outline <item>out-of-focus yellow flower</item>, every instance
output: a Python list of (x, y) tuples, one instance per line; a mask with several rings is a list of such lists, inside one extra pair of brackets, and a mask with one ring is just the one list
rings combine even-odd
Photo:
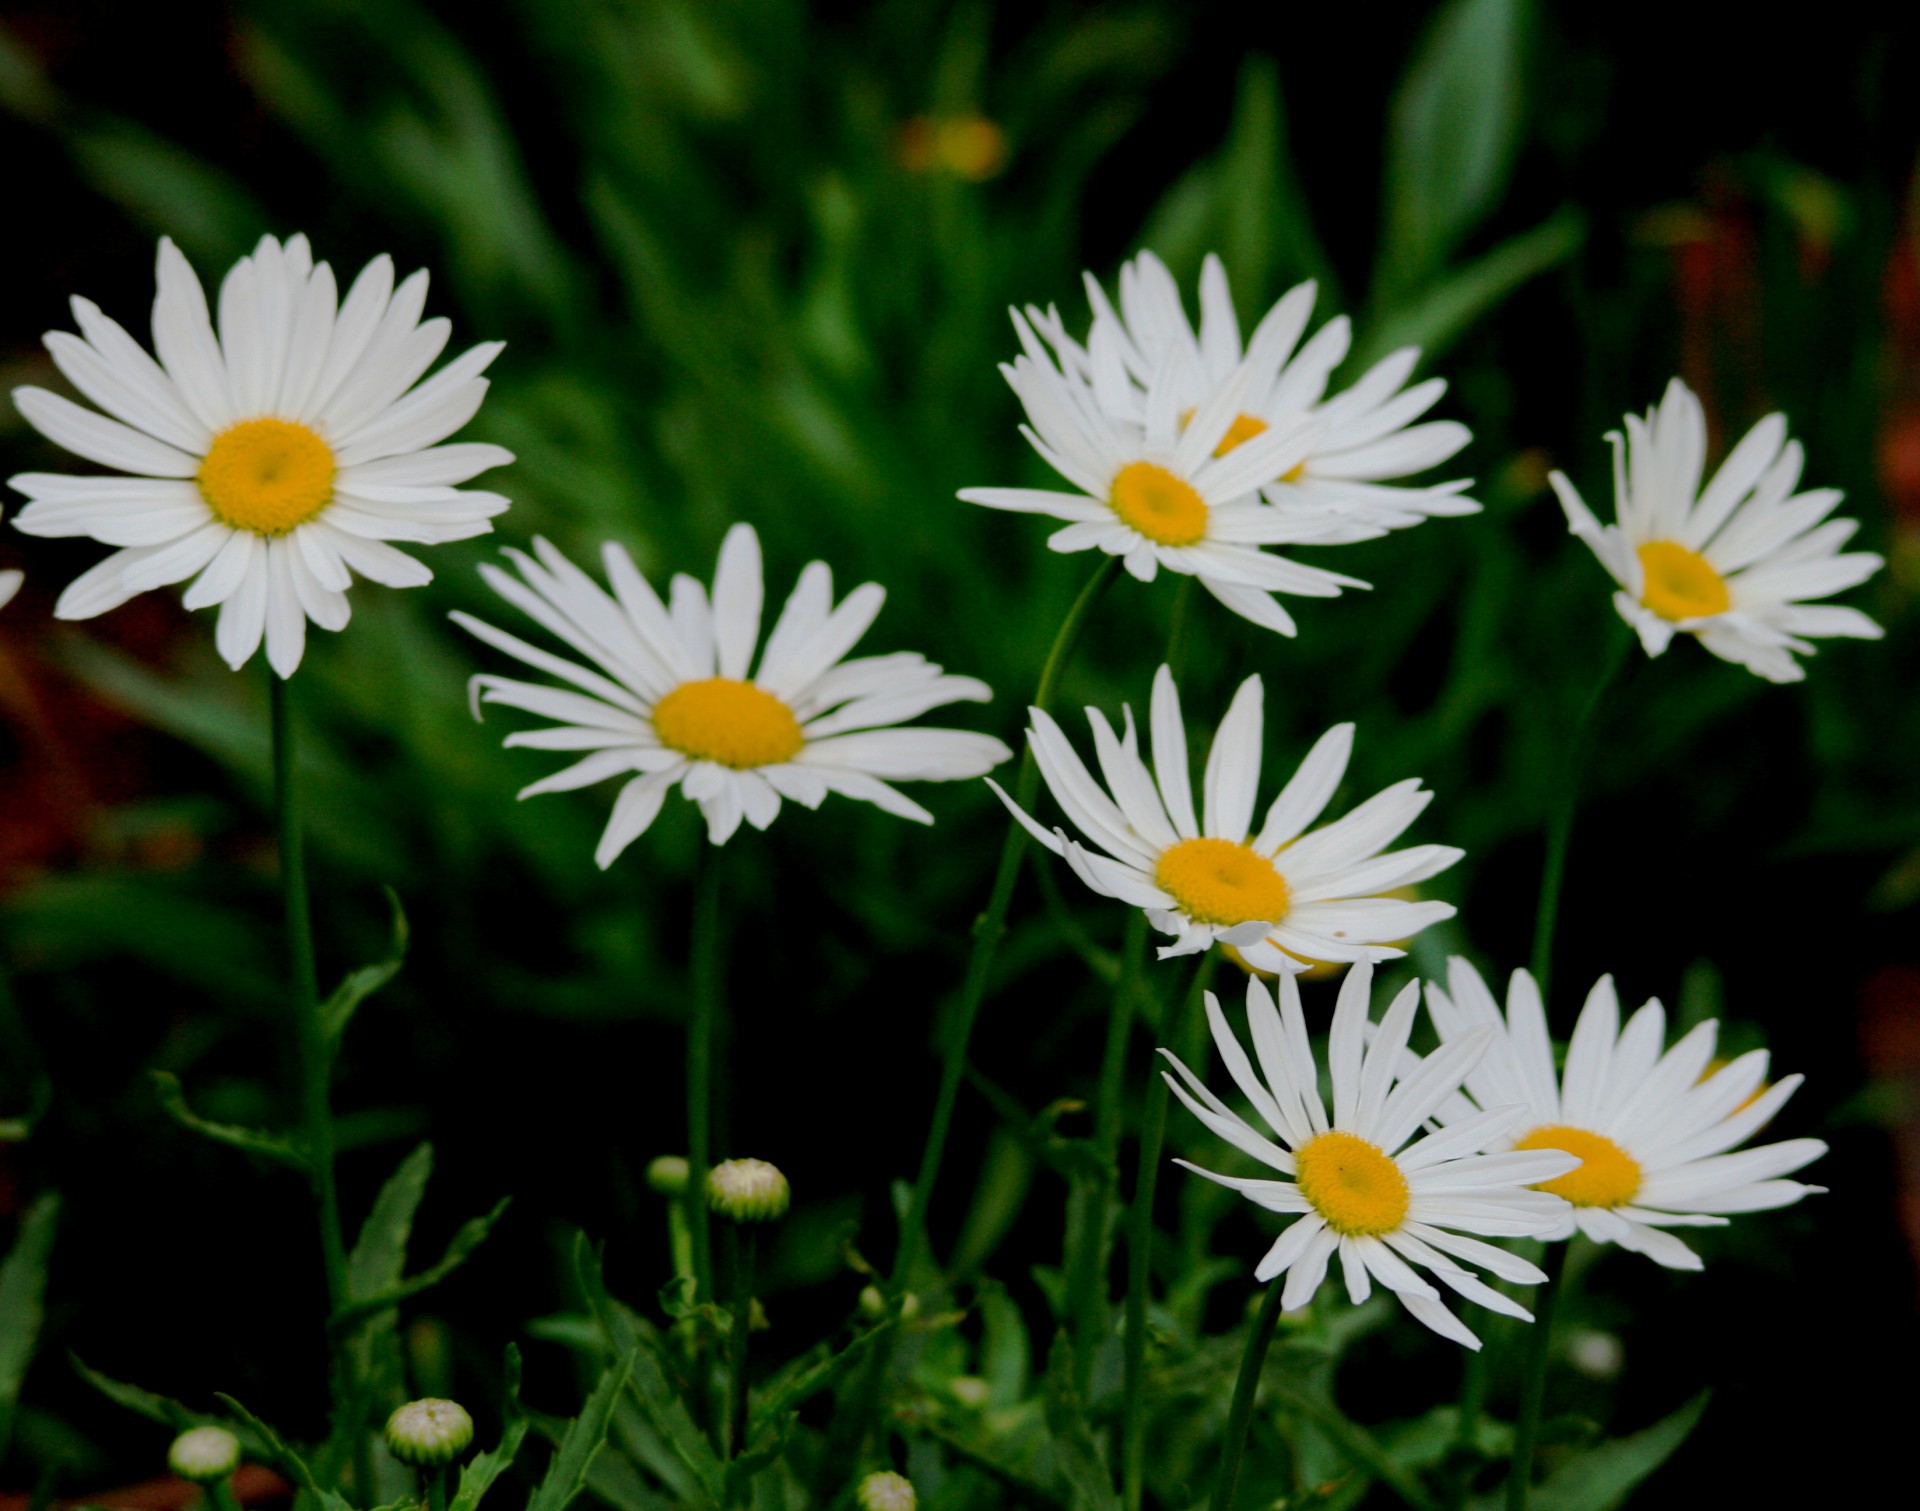
[(1003, 170), (1009, 154), (1005, 133), (995, 122), (979, 113), (916, 116), (901, 124), (895, 142), (895, 158), (910, 171), (924, 173), (945, 172), (975, 183), (995, 177)]
[[(1345, 970), (1346, 962), (1332, 962), (1301, 956), (1307, 963), (1306, 969), (1298, 974), (1304, 980), (1323, 980), (1335, 978)], [(1274, 973), (1250, 966), (1234, 945), (1222, 943), (1220, 947), (1225, 958), (1241, 970), (1264, 981), (1275, 980)], [(1405, 901), (1418, 901), (1420, 897), (1419, 889), (1413, 885), (1394, 889), (1381, 895)], [(1389, 947), (1404, 950), (1410, 942), (1410, 938), (1389, 941)]]

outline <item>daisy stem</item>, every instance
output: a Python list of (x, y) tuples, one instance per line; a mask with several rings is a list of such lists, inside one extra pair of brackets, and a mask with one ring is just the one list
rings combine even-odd
[[(300, 1083), (304, 1154), (320, 1232), (329, 1318), (347, 1303), (347, 1266), (335, 1179), (333, 1123), (330, 1102), (333, 1052), (321, 1014), (296, 776), (297, 763), (289, 681), (269, 671), (273, 779), (287, 946), (294, 991), (294, 1036)], [(349, 1335), (328, 1327), (336, 1380), (351, 1398), (357, 1391)], [(357, 1492), (370, 1494), (370, 1462), (363, 1432), (355, 1432)]]
[(1244, 1354), (1235, 1387), (1222, 1448), (1220, 1467), (1209, 1511), (1231, 1511), (1239, 1477), (1240, 1465), (1254, 1410), (1265, 1359), (1276, 1330), (1284, 1287), (1278, 1279), (1268, 1284)]
[(684, 1195), (686, 1220), (691, 1237), (696, 1304), (716, 1301), (706, 1183), (711, 1161), (713, 1062), (724, 1006), (720, 983), (720, 922), (721, 878), (720, 848), (701, 839), (696, 862), (690, 935), (690, 962), (692, 1013), (688, 1029), (686, 1070), (688, 1179)]
[[(1122, 1421), (1123, 1505), (1126, 1511), (1140, 1511), (1144, 1492), (1144, 1372), (1153, 1234), (1153, 1206), (1165, 1133), (1170, 1092), (1162, 1076), (1150, 1071), (1140, 1137), (1139, 1163), (1132, 1203), (1127, 1214), (1128, 1283), (1123, 1336), (1123, 1410)], [(1164, 1043), (1178, 1044), (1179, 1029), (1195, 1012), (1212, 979), (1218, 956), (1211, 948), (1203, 955), (1186, 996), (1170, 1005), (1159, 1035)]]
[[(891, 1280), (895, 1291), (904, 1286), (920, 1261), (926, 1242), (925, 1225), (966, 1063), (971, 1036), (1006, 919), (1027, 838), (1023, 826), (1010, 820), (986, 909), (973, 925), (973, 945), (961, 994), (946, 1029), (941, 1080)], [(1063, 673), (1095, 604), (1118, 575), (1120, 557), (1106, 557), (1069, 608), (1045, 660), (1033, 704), (1043, 710), (1050, 708)], [(1022, 758), (1015, 787), (1015, 802), (1030, 811), (1038, 795), (1039, 771), (1030, 746)]]
[(1539, 889), (1531, 963), (1532, 973), (1545, 1002), (1548, 993), (1555, 931), (1569, 843), (1579, 803), (1582, 780), (1592, 749), (1605, 697), (1623, 667), (1632, 639), (1630, 633), (1614, 633), (1604, 654), (1602, 666), (1579, 717), (1562, 771), (1557, 799), (1549, 821), (1544, 869)]
[(748, 1426), (748, 1392), (747, 1365), (756, 1254), (756, 1234), (751, 1226), (728, 1224), (726, 1228), (735, 1298), (729, 1335), (729, 1372), (728, 1453), (731, 1458), (738, 1458), (746, 1451)]
[(1521, 1398), (1507, 1491), (1507, 1511), (1526, 1511), (1530, 1496), (1532, 1469), (1542, 1413), (1555, 1314), (1571, 1242), (1551, 1243), (1541, 1265), (1547, 1278), (1535, 1291), (1534, 1321), (1528, 1337), (1528, 1347), (1523, 1370)]

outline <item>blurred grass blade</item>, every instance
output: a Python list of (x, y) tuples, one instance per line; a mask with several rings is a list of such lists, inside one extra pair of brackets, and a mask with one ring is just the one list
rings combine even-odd
[(37, 1199), (21, 1220), (14, 1246), (0, 1267), (0, 1460), (4, 1460), (11, 1439), (14, 1417), (24, 1378), (34, 1354), (44, 1316), (44, 1300), (48, 1263), (54, 1240), (60, 1199), (51, 1193)]

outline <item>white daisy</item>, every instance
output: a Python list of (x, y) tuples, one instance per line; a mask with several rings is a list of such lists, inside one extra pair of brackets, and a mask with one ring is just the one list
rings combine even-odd
[[(1255, 330), (1251, 347), (1271, 346), (1279, 364), (1247, 388), (1219, 446), (1222, 454), (1259, 435), (1310, 421), (1318, 426), (1316, 439), (1296, 464), (1260, 489), (1267, 501), (1293, 516), (1323, 516), (1340, 524), (1321, 538), (1327, 544), (1365, 539), (1430, 518), (1478, 513), (1480, 504), (1464, 496), (1469, 480), (1413, 487), (1397, 482), (1445, 462), (1472, 439), (1468, 428), (1454, 421), (1415, 422), (1439, 400), (1447, 384), (1437, 377), (1404, 389), (1421, 353), (1405, 347), (1379, 360), (1350, 387), (1328, 399), (1329, 378), (1351, 349), (1351, 324), (1338, 315), (1301, 345), (1317, 294), (1317, 284), (1307, 280), (1278, 301)], [(1069, 368), (1093, 380), (1093, 351), (1106, 342), (1124, 365), (1127, 382), (1095, 385), (1102, 401), (1117, 416), (1142, 424), (1149, 390), (1163, 367), (1171, 367), (1180, 413), (1197, 412), (1231, 379), (1243, 358), (1242, 336), (1223, 265), (1212, 253), (1204, 260), (1199, 289), (1199, 330), (1189, 323), (1176, 282), (1159, 258), (1146, 251), (1121, 268), (1117, 311), (1090, 274), (1085, 281), (1096, 319), (1087, 350), (1070, 339), (1056, 311), (1027, 311)]]
[(1431, 877), (1459, 860), (1462, 850), (1432, 843), (1381, 854), (1425, 808), (1433, 796), (1411, 778), (1384, 790), (1336, 822), (1305, 834), (1332, 797), (1349, 760), (1354, 726), (1338, 725), (1322, 736), (1270, 808), (1257, 834), (1252, 827), (1262, 758), (1263, 688), (1258, 675), (1242, 683), (1213, 741), (1204, 772), (1204, 813), (1194, 811), (1185, 729), (1174, 679), (1164, 665), (1156, 674), (1151, 705), (1152, 774), (1141, 758), (1131, 709), (1123, 707), (1123, 733), (1118, 738), (1100, 711), (1087, 709), (1106, 788), (1095, 781), (1051, 716), (1031, 708), (1028, 739), (1052, 794), (1079, 830), (1106, 854), (1093, 853), (1058, 828), (1043, 829), (995, 785), (994, 789), (1038, 842), (1064, 859), (1092, 890), (1144, 909), (1155, 928), (1177, 937), (1160, 958), (1202, 951), (1219, 940), (1234, 946), (1248, 965), (1274, 973), (1303, 970), (1310, 961), (1378, 961), (1405, 953), (1393, 944), (1456, 912), (1450, 904), (1379, 895)]
[(1352, 1303), (1365, 1302), (1375, 1279), (1394, 1293), (1419, 1321), (1444, 1336), (1477, 1350), (1479, 1341), (1413, 1267), (1423, 1267), (1456, 1293), (1491, 1309), (1531, 1321), (1531, 1313), (1456, 1262), (1463, 1260), (1516, 1283), (1537, 1284), (1546, 1277), (1536, 1266), (1467, 1234), (1495, 1237), (1543, 1236), (1564, 1220), (1565, 1200), (1533, 1187), (1573, 1169), (1574, 1157), (1559, 1151), (1481, 1152), (1526, 1116), (1526, 1108), (1496, 1108), (1418, 1140), (1413, 1137), (1480, 1059), (1495, 1036), (1489, 1029), (1445, 1046), (1404, 1077), (1395, 1076), (1420, 1002), (1417, 982), (1398, 995), (1366, 1045), (1372, 966), (1362, 963), (1349, 972), (1340, 990), (1327, 1048), (1333, 1115), (1321, 1101), (1319, 1068), (1309, 1044), (1295, 977), (1279, 979), (1279, 1011), (1261, 981), (1248, 979), (1247, 1014), (1258, 1073), (1210, 992), (1205, 1001), (1213, 1038), (1232, 1079), (1280, 1142), (1274, 1142), (1233, 1111), (1169, 1051), (1161, 1050), (1178, 1074), (1165, 1077), (1175, 1094), (1211, 1131), (1287, 1179), (1232, 1177), (1175, 1161), (1272, 1211), (1300, 1216), (1277, 1239), (1253, 1272), (1262, 1283), (1287, 1274), (1281, 1307), (1297, 1310), (1315, 1295), (1337, 1251)]
[(1542, 1186), (1573, 1204), (1549, 1238), (1570, 1238), (1575, 1231), (1645, 1254), (1671, 1269), (1700, 1269), (1701, 1260), (1667, 1228), (1725, 1224), (1724, 1214), (1786, 1206), (1821, 1188), (1781, 1179), (1826, 1152), (1824, 1142), (1802, 1137), (1729, 1154), (1773, 1118), (1804, 1078), (1794, 1074), (1767, 1088), (1768, 1054), (1753, 1050), (1712, 1071), (1717, 1023), (1705, 1022), (1665, 1049), (1665, 1014), (1657, 999), (1646, 1003), (1620, 1028), (1618, 998), (1610, 976), (1596, 983), (1580, 1015), (1558, 1078), (1538, 988), (1526, 970), (1513, 972), (1504, 1016), (1474, 966), (1457, 957), (1449, 961), (1449, 989), (1428, 983), (1429, 1010), (1446, 1047), (1495, 1034), (1492, 1046), (1465, 1080), (1465, 1094), (1437, 1111), (1444, 1125), (1471, 1120), (1486, 1106), (1525, 1104), (1527, 1116), (1497, 1148), (1566, 1150), (1582, 1158), (1579, 1168)]
[(1550, 474), (1573, 533), (1585, 541), (1620, 586), (1613, 603), (1651, 656), (1662, 653), (1676, 633), (1693, 634), (1708, 651), (1774, 682), (1800, 681), (1805, 673), (1793, 656), (1815, 652), (1807, 637), (1881, 638), (1882, 628), (1854, 608), (1808, 602), (1858, 585), (1884, 564), (1879, 554), (1839, 552), (1858, 527), (1857, 520), (1825, 520), (1843, 496), (1837, 489), (1796, 492), (1805, 458), (1799, 442), (1786, 440), (1786, 418), (1777, 413), (1760, 420), (1731, 452), (1703, 491), (1700, 487), (1706, 448), (1706, 423), (1699, 400), (1677, 377), (1647, 417), (1626, 416), (1626, 436), (1612, 431), (1617, 524), (1601, 526), (1564, 473)]
[(121, 549), (70, 584), (55, 606), (60, 619), (85, 619), (113, 609), (142, 591), (196, 578), (183, 597), (188, 609), (220, 606), (215, 645), (236, 669), (266, 640), (268, 660), (286, 678), (302, 660), (307, 620), (334, 631), (346, 625), (353, 574), (397, 588), (425, 584), (432, 572), (386, 542), (440, 543), (485, 533), (508, 499), (455, 486), (513, 457), (498, 445), (439, 443), (473, 417), (488, 387), (481, 375), (502, 343), (475, 346), (415, 387), (447, 344), (449, 321), (420, 320), (428, 286), (424, 270), (395, 286), (392, 260), (382, 255), (367, 266), (341, 302), (328, 264), (314, 264), (306, 238), (296, 235), (283, 246), (268, 236), (230, 271), (220, 288), (217, 337), (199, 279), (171, 241), (160, 241), (152, 332), (157, 361), (91, 302), (76, 296), (71, 306), (82, 335), (50, 332), (45, 341), (60, 371), (104, 416), (37, 387), (15, 389), (14, 402), (30, 424), (71, 452), (129, 476), (18, 475), (10, 483), (33, 500), (15, 523), (29, 535), (88, 536)]
[(1264, 545), (1327, 539), (1338, 525), (1320, 518), (1296, 518), (1258, 503), (1254, 490), (1281, 478), (1311, 453), (1320, 427), (1299, 419), (1224, 450), (1249, 393), (1265, 391), (1283, 354), (1275, 337), (1258, 341), (1213, 395), (1182, 425), (1186, 380), (1170, 358), (1152, 378), (1136, 419), (1117, 416), (1108, 403), (1131, 383), (1111, 328), (1097, 328), (1085, 372), (1060, 369), (1020, 313), (1012, 316), (1025, 353), (1001, 369), (1021, 400), (1031, 424), (1022, 430), (1038, 453), (1080, 492), (1006, 488), (964, 488), (960, 499), (998, 509), (1047, 515), (1071, 522), (1048, 540), (1061, 553), (1097, 549), (1122, 558), (1129, 573), (1146, 583), (1161, 569), (1193, 576), (1230, 610), (1264, 627), (1292, 636), (1296, 625), (1272, 594), (1330, 597), (1364, 582), (1266, 553)]
[(953, 701), (987, 702), (991, 689), (908, 652), (842, 660), (877, 616), (886, 594), (877, 584), (862, 584), (835, 606), (830, 568), (818, 560), (804, 568), (749, 677), (761, 628), (764, 592), (759, 542), (750, 526), (732, 527), (720, 552), (711, 598), (693, 577), (676, 574), (665, 606), (619, 544), (607, 542), (602, 553), (612, 596), (542, 538), (534, 541), (535, 559), (508, 549), (521, 578), (487, 565), (480, 568), (489, 586), (594, 664), (589, 666), (555, 655), (462, 612), (451, 617), (488, 643), (574, 686), (579, 692), (482, 673), (470, 680), (478, 717), (481, 703), (503, 703), (557, 721), (550, 727), (508, 735), (505, 745), (589, 753), (582, 760), (522, 790), (519, 797), (580, 788), (614, 776), (638, 772), (621, 788), (595, 856), (603, 869), (648, 828), (675, 784), (702, 808), (711, 842), (723, 845), (743, 819), (764, 831), (786, 798), (814, 809), (830, 791), (864, 800), (901, 817), (931, 824), (932, 815), (889, 785), (890, 780), (943, 781), (979, 777), (1011, 754), (998, 738), (949, 728), (886, 728)]

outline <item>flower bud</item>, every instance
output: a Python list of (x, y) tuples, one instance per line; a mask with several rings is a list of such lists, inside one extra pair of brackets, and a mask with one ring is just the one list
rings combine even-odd
[(990, 1386), (983, 1377), (969, 1375), (955, 1376), (949, 1383), (949, 1390), (956, 1401), (964, 1407), (976, 1409), (986, 1406), (990, 1398)]
[(225, 1479), (239, 1466), (241, 1446), (236, 1434), (218, 1425), (205, 1425), (184, 1431), (174, 1441), (168, 1450), (168, 1465), (180, 1477), (198, 1484), (210, 1484)]
[(790, 1189), (786, 1178), (773, 1164), (755, 1159), (738, 1159), (724, 1162), (712, 1168), (707, 1175), (707, 1196), (710, 1210), (737, 1223), (761, 1223), (776, 1220), (785, 1214), (790, 1202)]
[(917, 1511), (917, 1495), (910, 1481), (898, 1473), (887, 1471), (869, 1474), (859, 1483), (855, 1498), (860, 1511)]
[[(861, 1314), (871, 1320), (878, 1320), (886, 1315), (888, 1307), (886, 1295), (878, 1286), (870, 1284), (863, 1288), (858, 1297), (858, 1306)], [(919, 1306), (917, 1296), (909, 1292), (902, 1295), (899, 1313), (901, 1320), (910, 1320), (918, 1314)]]
[(684, 1193), (690, 1178), (690, 1165), (686, 1158), (674, 1155), (664, 1155), (654, 1158), (648, 1165), (645, 1174), (646, 1183), (656, 1193), (670, 1197), (678, 1197)]
[(385, 1430), (385, 1440), (393, 1455), (403, 1463), (417, 1467), (439, 1467), (453, 1462), (470, 1446), (474, 1433), (474, 1424), (468, 1412), (456, 1402), (439, 1398), (427, 1398), (407, 1403), (396, 1409), (388, 1419)]

